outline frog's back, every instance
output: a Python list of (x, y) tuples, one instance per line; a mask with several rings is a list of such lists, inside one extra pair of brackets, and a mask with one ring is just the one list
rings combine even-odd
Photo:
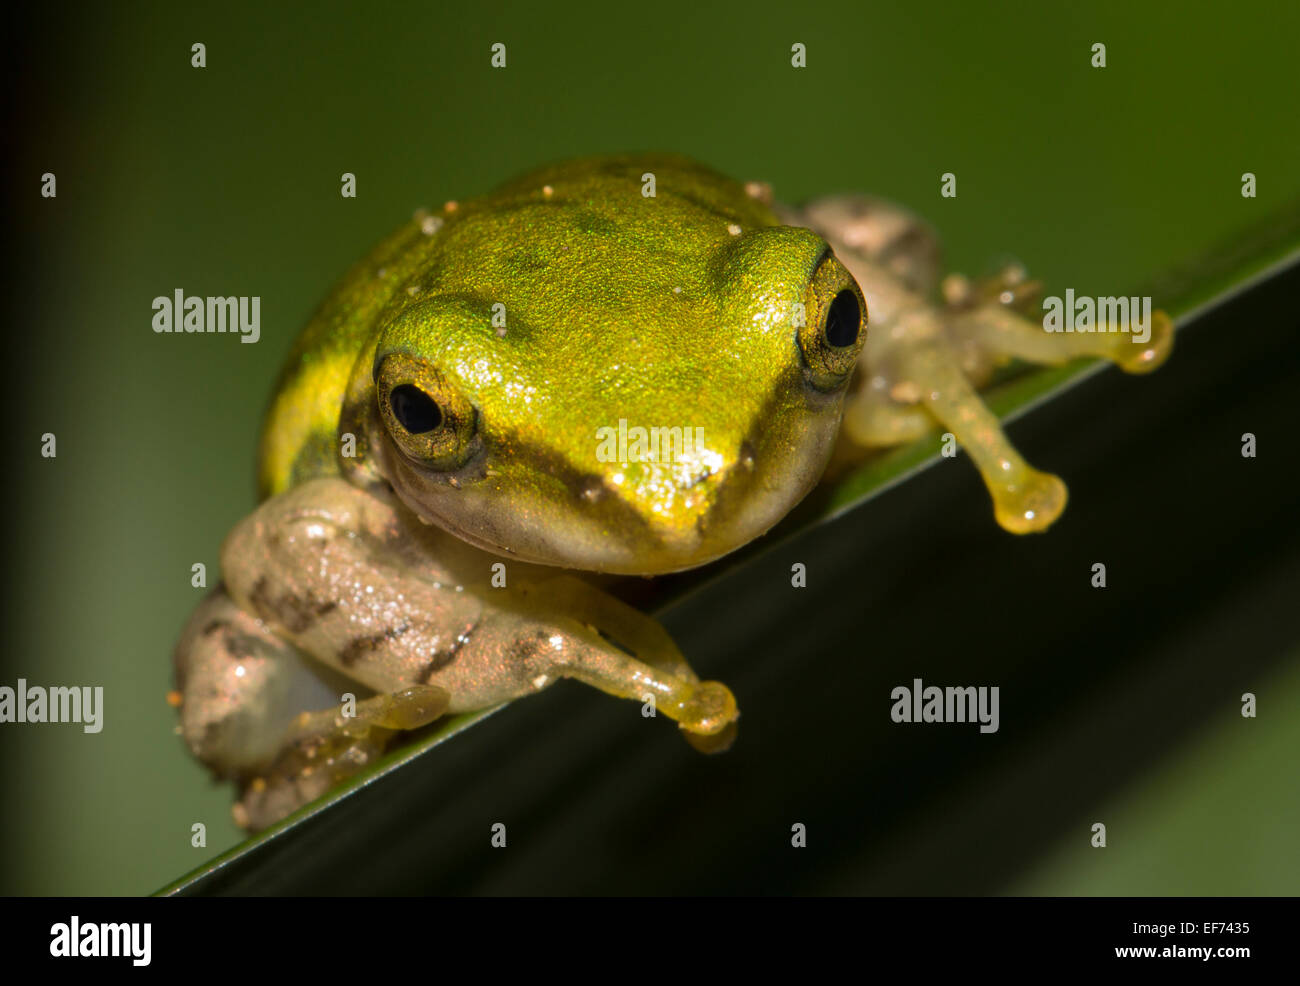
[(379, 315), (389, 304), (402, 276), (421, 255), (417, 242), (424, 237), (419, 216), (382, 241), (372, 252), (349, 271), (313, 315), (293, 346), (279, 377), (263, 426), (258, 463), (259, 496), (266, 498), (314, 477), (338, 473), (336, 432), (341, 404), (354, 363)]
[(519, 238), (534, 230), (534, 220), (511, 224), (510, 218), (543, 204), (561, 207), (581, 202), (581, 211), (555, 212), (556, 229), (578, 221), (585, 231), (626, 228), (628, 196), (641, 196), (645, 173), (655, 175), (656, 197), (664, 200), (663, 225), (651, 234), (664, 242), (687, 231), (673, 228), (672, 216), (708, 213), (749, 227), (777, 222), (764, 204), (745, 194), (741, 184), (679, 155), (645, 154), (591, 157), (543, 167), (504, 184), (489, 195), (430, 214), (421, 212), (382, 242), (344, 277), (307, 324), (294, 346), (279, 379), (263, 429), (258, 468), (260, 496), (272, 496), (309, 479), (339, 473), (337, 432), (340, 410), (358, 358), (371, 358), (376, 327), (414, 301), (414, 279), (431, 266), (445, 262), (445, 243), (459, 232), (453, 226), (481, 224), (495, 236), (509, 229)]

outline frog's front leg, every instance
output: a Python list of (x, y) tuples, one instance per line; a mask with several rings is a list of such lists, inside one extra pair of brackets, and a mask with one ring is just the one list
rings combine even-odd
[[(654, 694), (657, 707), (692, 734), (708, 737), (724, 734), (737, 715), (734, 699), (724, 685), (699, 681), (665, 632), (648, 617), (570, 576), (512, 578), (510, 589), (487, 586), (493, 558), (418, 520), (390, 497), (332, 477), (305, 483), (269, 500), (232, 531), (221, 552), (230, 597), (279, 636), (328, 667), (384, 696), (419, 685), (445, 690), (448, 712), (473, 711), (540, 690), (561, 677), (576, 678), (617, 696), (640, 700)], [(312, 735), (328, 732), (330, 716), (321, 716)]]
[(944, 280), (944, 302), (932, 300), (938, 253), (937, 241), (928, 227), (902, 209), (862, 197), (842, 196), (818, 200), (793, 217), (823, 234), (860, 283), (868, 303), (871, 325), (861, 357), (859, 387), (845, 404), (844, 435), (862, 447), (888, 446), (914, 440), (931, 431), (934, 422), (951, 432), (972, 457), (992, 497), (998, 524), (1015, 533), (1045, 530), (1064, 510), (1067, 490), (1059, 478), (1032, 468), (1020, 457), (977, 392), (995, 368), (1013, 358), (1052, 366), (1083, 355), (1106, 357), (1128, 372), (1148, 372), (1165, 360), (1172, 346), (1173, 328), (1164, 312), (1154, 312), (1148, 338), (1140, 339), (1109, 324), (1089, 333), (1053, 333), (1013, 310), (1035, 292), (1015, 266), (998, 277), (974, 286), (957, 276)]
[(519, 605), (539, 623), (562, 620), (576, 645), (546, 657), (551, 662), (544, 673), (577, 679), (618, 697), (642, 701), (652, 698), (656, 707), (678, 723), (693, 746), (704, 752), (718, 752), (729, 747), (735, 736), (735, 724), (739, 714), (733, 694), (721, 682), (701, 682), (663, 626), (631, 606), (574, 577), (563, 575), (519, 586)]
[[(992, 498), (997, 522), (1011, 533), (1025, 533), (1044, 530), (1063, 512), (1067, 498), (1066, 486), (1057, 476), (1037, 470), (1026, 462), (1007, 438), (996, 415), (986, 406), (963, 371), (955, 352), (944, 342), (919, 338), (916, 344), (902, 345), (894, 357), (901, 377), (939, 424), (949, 430), (972, 458)], [(925, 311), (908, 316), (918, 318), (930, 317)]]
[(1014, 295), (1015, 285), (1006, 285), (1006, 301), (995, 300), (981, 301), (967, 306), (958, 301), (946, 314), (950, 334), (957, 340), (967, 340), (977, 345), (987, 358), (998, 361), (1011, 357), (1042, 365), (1059, 365), (1080, 357), (1099, 357), (1113, 362), (1124, 372), (1138, 374), (1151, 372), (1164, 363), (1172, 350), (1174, 331), (1172, 322), (1166, 313), (1158, 310), (1151, 313), (1151, 322), (1144, 337), (1140, 338), (1126, 325), (1098, 325), (1096, 332), (1047, 332), (1042, 322), (1029, 319), (1015, 311), (1008, 302)]

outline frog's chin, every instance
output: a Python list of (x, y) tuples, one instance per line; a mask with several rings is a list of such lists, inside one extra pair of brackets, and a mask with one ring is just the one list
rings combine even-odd
[[(709, 542), (684, 550), (680, 547), (648, 548), (643, 546), (589, 543), (581, 539), (571, 538), (561, 543), (517, 542), (509, 547), (482, 536), (481, 531), (436, 521), (432, 521), (473, 546), (504, 558), (550, 567), (625, 576), (656, 576), (692, 569), (712, 562), (742, 547), (751, 537), (728, 543)], [(753, 536), (766, 532), (756, 531)]]
[(789, 464), (778, 486), (755, 481), (738, 484), (733, 495), (725, 487), (706, 512), (677, 514), (672, 520), (647, 519), (647, 512), (626, 508), (608, 511), (586, 510), (517, 490), (504, 505), (489, 490), (472, 486), (435, 492), (427, 488), (410, 497), (401, 485), (394, 486), (399, 496), (425, 523), (436, 525), (477, 548), (520, 562), (616, 575), (654, 576), (695, 568), (721, 558), (767, 532), (803, 498), (820, 476), (824, 463), (821, 455), (811, 455), (804, 461)]

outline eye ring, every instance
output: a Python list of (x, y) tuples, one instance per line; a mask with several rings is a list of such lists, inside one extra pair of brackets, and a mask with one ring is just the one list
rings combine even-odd
[(384, 356), (374, 374), (378, 407), (386, 430), (395, 445), (409, 458), (426, 468), (443, 471), (458, 468), (468, 459), (477, 428), (477, 415), (473, 406), (437, 367), (421, 359), (400, 353)]
[(818, 265), (810, 281), (805, 300), (805, 322), (798, 330), (798, 341), (807, 373), (812, 385), (819, 390), (834, 390), (846, 384), (866, 338), (868, 315), (865, 299), (854, 277), (828, 249)]

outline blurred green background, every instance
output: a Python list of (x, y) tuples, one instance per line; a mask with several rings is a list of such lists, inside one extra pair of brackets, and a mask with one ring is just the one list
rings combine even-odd
[[(137, 894), (151, 891), (238, 841), (227, 788), (213, 786), (172, 733), (170, 650), (200, 591), (189, 587), (192, 563), (215, 564), (221, 537), (253, 504), (253, 455), (262, 409), (293, 337), (337, 276), (416, 207), (474, 195), (538, 163), (599, 151), (676, 149), (737, 177), (769, 180), (784, 200), (859, 189), (906, 203), (942, 231), (951, 267), (978, 273), (1013, 254), (1053, 288), (1112, 295), (1145, 281), (1300, 198), (1300, 145), (1294, 128), (1296, 5), (1240, 3), (1218, 11), (1171, 3), (808, 4), (478, 5), (315, 4), (298, 10), (238, 2), (178, 8), (166, 3), (47, 8), (25, 27), (9, 181), (18, 258), (9, 268), (16, 308), (5, 369), (14, 441), (6, 531), (10, 554), (2, 683), (103, 684), (106, 728), (93, 737), (72, 726), (0, 726), (5, 842), (0, 891), (13, 894)], [(985, 890), (1036, 893), (1293, 893), (1300, 884), (1294, 841), (1300, 818), (1294, 763), (1300, 688), (1294, 662), (1269, 685), (1269, 712), (1244, 740), (1233, 708), (1097, 808), (1125, 820), (1129, 854), (1098, 858), (1072, 836), (1027, 858), (1014, 882), (989, 876)], [(150, 331), (151, 300), (181, 287), (191, 294), (260, 295), (263, 340), (247, 346), (228, 336), (159, 336)], [(957, 174), (958, 198), (939, 197), (940, 174)], [(42, 433), (57, 434), (58, 459), (38, 456)], [(1241, 198), (1240, 175), (1257, 173), (1259, 198)], [(357, 174), (358, 198), (339, 197), (341, 173)], [(40, 198), (40, 174), (57, 174), (58, 198)], [(490, 68), (489, 47), (506, 43), (508, 68)], [(190, 847), (190, 825), (208, 825), (208, 848)], [(1091, 44), (1106, 43), (1108, 67), (1090, 68)], [(808, 68), (790, 67), (792, 43), (807, 45)], [(207, 45), (207, 68), (190, 68), (192, 43)], [(1247, 796), (1258, 810), (1223, 812)], [(1212, 847), (1236, 845), (1230, 862)]]

